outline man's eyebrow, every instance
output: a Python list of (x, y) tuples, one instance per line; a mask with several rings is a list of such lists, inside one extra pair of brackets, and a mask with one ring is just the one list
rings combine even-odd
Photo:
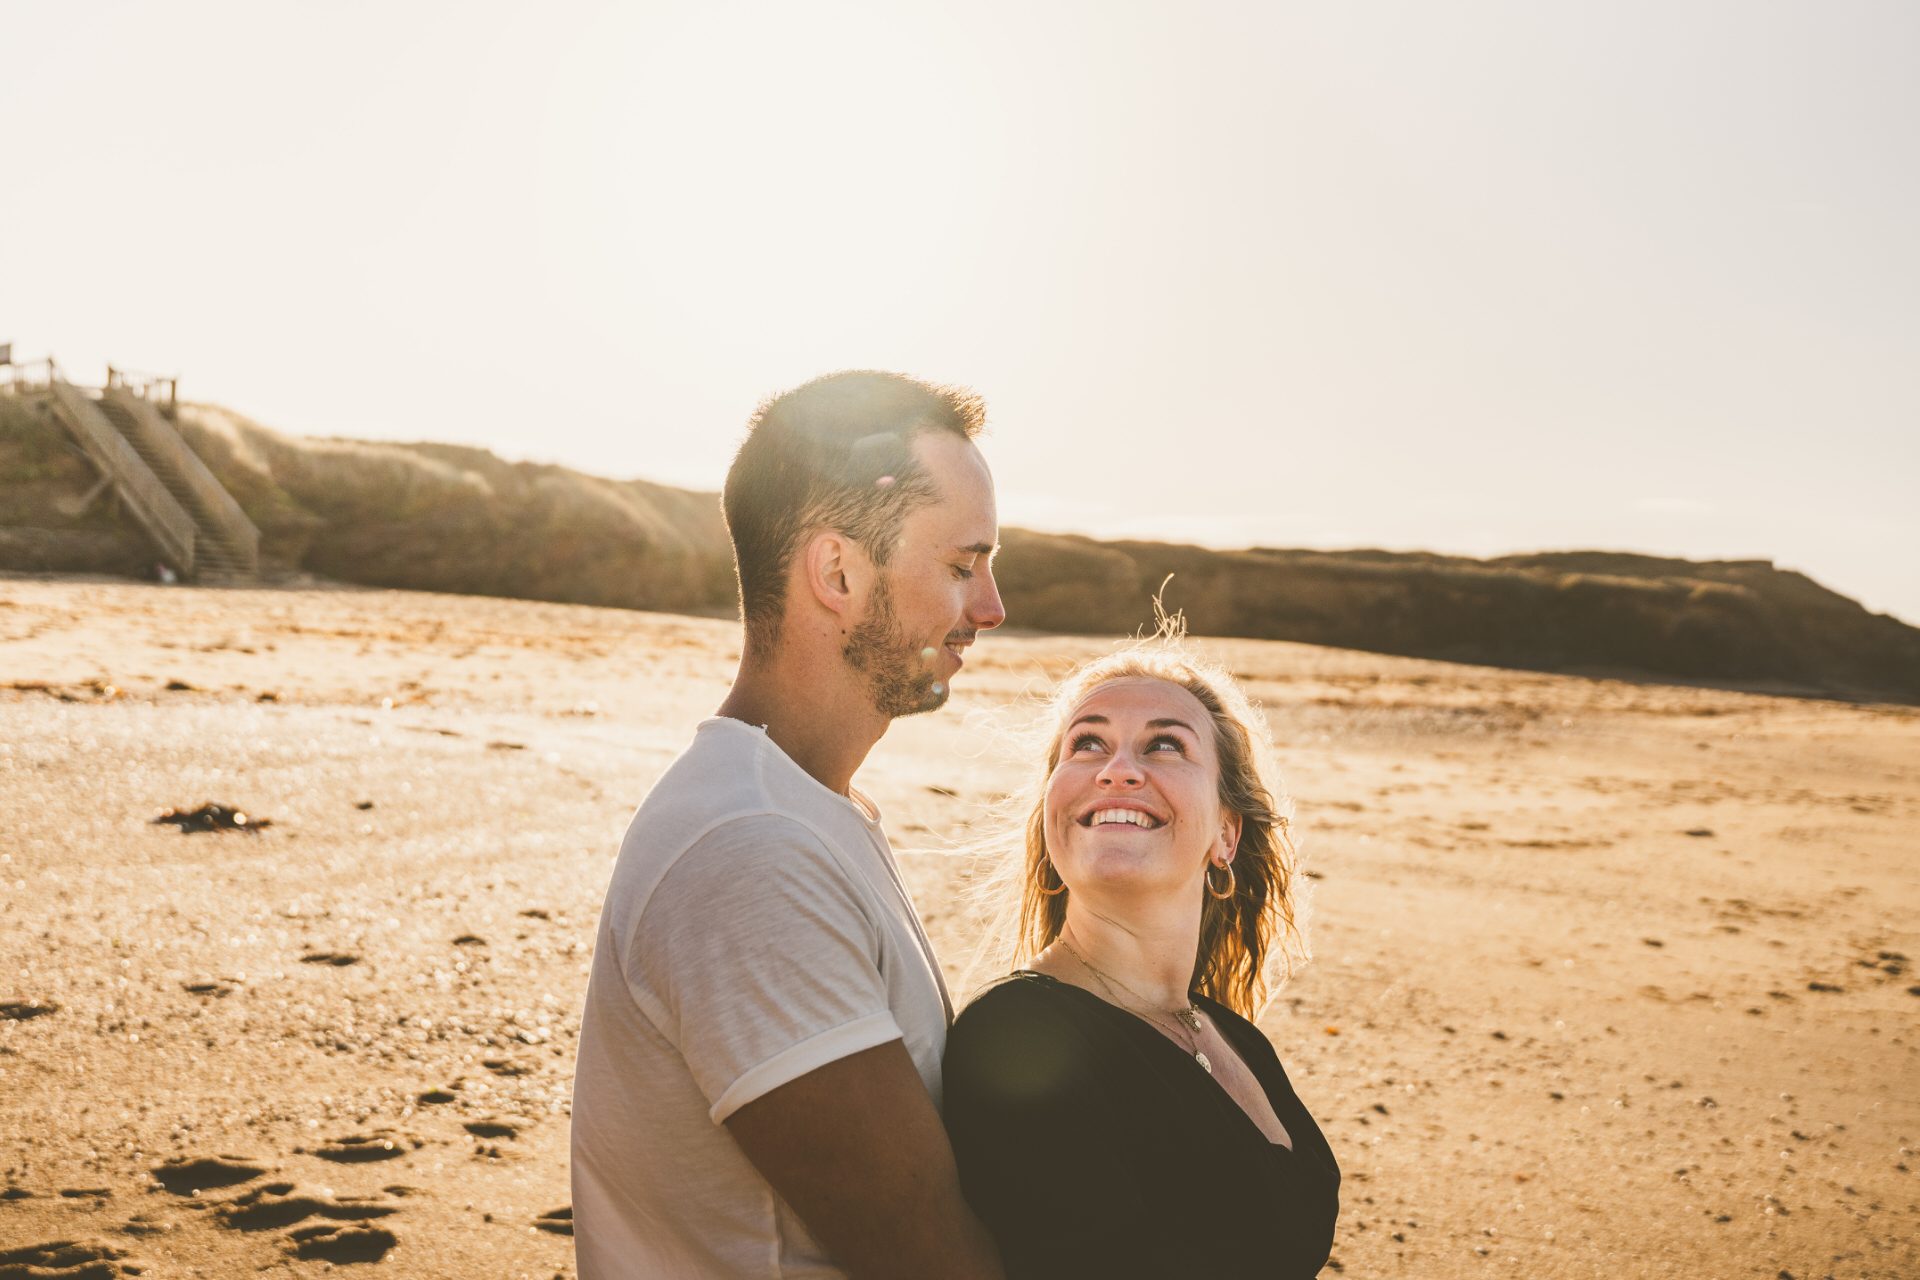
[(996, 554), (999, 546), (983, 543), (975, 543), (957, 547), (955, 551), (976, 555), (992, 556)]

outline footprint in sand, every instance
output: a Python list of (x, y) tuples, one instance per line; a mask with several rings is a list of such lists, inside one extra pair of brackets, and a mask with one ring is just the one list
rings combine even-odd
[(220, 1224), (230, 1229), (248, 1233), (282, 1229), (315, 1217), (338, 1222), (359, 1222), (387, 1217), (398, 1212), (399, 1207), (371, 1197), (336, 1197), (298, 1192), (294, 1184), (282, 1182), (267, 1185), (216, 1206)]
[(145, 1274), (145, 1264), (130, 1260), (126, 1251), (106, 1243), (86, 1241), (55, 1241), (21, 1248), (0, 1250), (0, 1280), (117, 1280)]
[(533, 1065), (508, 1059), (487, 1059), (482, 1062), (484, 1068), (502, 1077), (518, 1077), (531, 1074), (538, 1069), (537, 1065)]
[(203, 980), (183, 983), (183, 989), (190, 993), (218, 998), (224, 997), (232, 992), (233, 987), (225, 983), (213, 980)]
[(7, 999), (0, 1001), (0, 1021), (22, 1021), (52, 1014), (58, 1012), (60, 1006), (54, 1002), (40, 1003), (27, 1000)]
[(544, 1212), (536, 1218), (533, 1225), (539, 1230), (557, 1235), (574, 1236), (571, 1205)]
[(387, 1132), (379, 1132), (371, 1135), (351, 1135), (338, 1138), (310, 1150), (310, 1154), (337, 1163), (370, 1163), (400, 1158), (424, 1145), (421, 1140)]
[(302, 963), (342, 967), (359, 963), (360, 957), (354, 954), (322, 951), (306, 954), (301, 957)]
[(482, 1139), (517, 1138), (521, 1130), (520, 1126), (497, 1118), (490, 1118), (484, 1120), (465, 1123), (463, 1127), (469, 1134)]
[(224, 1155), (217, 1157), (175, 1157), (152, 1170), (152, 1177), (164, 1188), (175, 1195), (196, 1196), (202, 1191), (238, 1185), (258, 1178), (266, 1172), (265, 1168), (244, 1157)]
[(317, 1225), (296, 1230), (290, 1233), (290, 1249), (294, 1256), (303, 1260), (321, 1260), (337, 1264), (378, 1263), (399, 1243), (392, 1231), (377, 1227)]

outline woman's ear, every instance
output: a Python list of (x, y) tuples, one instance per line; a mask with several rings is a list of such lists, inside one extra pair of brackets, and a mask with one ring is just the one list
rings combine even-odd
[(1222, 857), (1220, 865), (1230, 865), (1237, 854), (1237, 848), (1242, 828), (1242, 820), (1239, 814), (1223, 810), (1221, 840)]

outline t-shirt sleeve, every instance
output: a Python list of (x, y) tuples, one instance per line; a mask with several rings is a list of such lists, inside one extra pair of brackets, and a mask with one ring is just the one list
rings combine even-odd
[(1126, 1116), (1109, 1100), (1097, 1046), (1053, 991), (1016, 979), (992, 990), (964, 1012), (950, 1034), (943, 1070), (946, 1121), (967, 1199), (998, 1241), (1010, 1280), (1081, 1275), (1133, 1280), (1180, 1274), (1179, 1264), (1163, 1257), (1154, 1235), (1139, 1228), (1153, 1220), (1129, 1171), (1135, 1156), (1129, 1152)]
[(728, 821), (703, 835), (675, 861), (652, 892), (628, 940), (623, 966), (631, 994), (660, 1032), (679, 1049), (717, 1124), (747, 1103), (827, 1063), (902, 1037), (880, 972), (881, 928), (863, 903), (846, 868), (820, 838), (798, 822), (775, 815), (756, 815)]

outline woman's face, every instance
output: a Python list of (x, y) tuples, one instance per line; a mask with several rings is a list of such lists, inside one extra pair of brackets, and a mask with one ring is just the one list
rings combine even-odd
[(1224, 812), (1219, 800), (1219, 765), (1210, 714), (1188, 690), (1158, 679), (1124, 678), (1098, 685), (1069, 714), (1043, 804), (1048, 853), (1060, 878), (1072, 891), (1197, 895), (1209, 858), (1230, 857), (1238, 831), (1238, 818)]

